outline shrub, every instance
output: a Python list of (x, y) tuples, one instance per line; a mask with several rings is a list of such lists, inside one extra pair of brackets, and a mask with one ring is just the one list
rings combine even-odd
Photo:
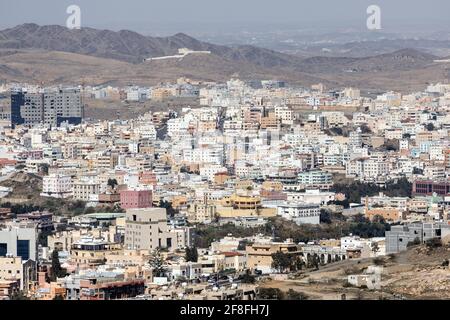
[(434, 248), (441, 247), (442, 245), (441, 240), (438, 238), (434, 238), (427, 240), (425, 243), (428, 248)]
[(286, 299), (289, 300), (307, 300), (308, 298), (308, 297), (305, 293), (301, 292), (294, 291), (293, 289), (289, 289)]
[(412, 241), (408, 242), (407, 247), (416, 246), (414, 245), (419, 245), (421, 242), (419, 238), (417, 237), (413, 240), (415, 241)]
[(376, 257), (373, 259), (373, 263), (377, 266), (384, 265), (385, 262), (384, 259), (383, 259), (379, 257)]
[(343, 285), (343, 287), (347, 288), (352, 287), (354, 287), (347, 281), (345, 281)]
[(262, 300), (283, 300), (285, 297), (285, 295), (280, 289), (276, 288), (260, 288), (259, 291), (259, 298)]

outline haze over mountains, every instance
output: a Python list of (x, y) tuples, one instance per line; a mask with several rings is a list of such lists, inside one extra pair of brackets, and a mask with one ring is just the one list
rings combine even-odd
[[(67, 82), (78, 83), (82, 80), (91, 84), (118, 83), (154, 84), (163, 81), (172, 81), (181, 76), (185, 76), (201, 80), (223, 81), (233, 76), (238, 76), (244, 79), (256, 79), (279, 78), (295, 84), (308, 85), (321, 81), (331, 86), (358, 86), (367, 90), (413, 90), (422, 88), (429, 82), (448, 81), (450, 72), (450, 63), (434, 62), (441, 57), (413, 49), (399, 47), (398, 51), (367, 57), (301, 56), (288, 54), (248, 45), (230, 47), (203, 42), (181, 33), (168, 37), (148, 37), (132, 31), (124, 30), (118, 32), (88, 28), (77, 30), (70, 30), (61, 26), (39, 26), (35, 24), (24, 24), (16, 27), (0, 31), (0, 80), (19, 81), (35, 81), (47, 83)], [(143, 62), (144, 58), (172, 55), (178, 52), (179, 48), (211, 51), (212, 55), (194, 55), (179, 59), (147, 62)], [(349, 44), (350, 47), (358, 44)]]

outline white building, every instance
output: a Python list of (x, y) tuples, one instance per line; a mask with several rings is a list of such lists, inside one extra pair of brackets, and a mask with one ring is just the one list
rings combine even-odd
[(214, 181), (215, 174), (225, 172), (227, 172), (227, 168), (217, 164), (208, 164), (210, 165), (205, 165), (201, 167), (200, 168), (200, 176), (201, 176), (205, 178), (209, 180), (207, 181)]
[(293, 113), (291, 109), (285, 106), (278, 106), (276, 107), (275, 108), (275, 115), (278, 120), (281, 120), (281, 123), (284, 124), (293, 124)]
[(323, 192), (319, 190), (306, 190), (306, 192), (287, 192), (287, 200), (290, 202), (300, 202), (310, 204), (322, 205), (335, 200), (335, 192)]
[(73, 183), (73, 195), (74, 199), (78, 200), (89, 201), (92, 199), (92, 196), (97, 196), (100, 192), (100, 183), (98, 183), (94, 177), (84, 177), (74, 182)]
[(69, 175), (54, 174), (50, 174), (50, 175), (43, 177), (43, 187), (42, 191), (41, 196), (47, 197), (62, 198), (66, 198), (72, 196), (72, 179)]
[(38, 234), (36, 224), (28, 222), (11, 222), (7, 223), (6, 227), (0, 230), (0, 256), (5, 256), (9, 255), (17, 257), (21, 257), (23, 261), (32, 260), (37, 262), (37, 246)]
[(317, 205), (301, 203), (285, 203), (277, 206), (277, 214), (282, 217), (286, 219), (291, 220), (298, 224), (320, 224), (320, 207)]
[(324, 185), (331, 184), (332, 182), (332, 175), (331, 173), (319, 170), (315, 170), (313, 171), (301, 172), (298, 176), (298, 181), (300, 184), (307, 185)]

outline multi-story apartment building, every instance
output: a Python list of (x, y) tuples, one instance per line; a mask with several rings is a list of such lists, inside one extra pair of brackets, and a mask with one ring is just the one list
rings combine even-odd
[(311, 170), (313, 171), (308, 171), (302, 172), (298, 174), (298, 183), (299, 183), (308, 187), (323, 187), (330, 186), (332, 183), (332, 175), (331, 173), (319, 170)]
[(60, 89), (57, 91), (45, 92), (43, 95), (43, 102), (44, 100), (42, 115), (43, 113), (43, 122), (54, 127), (58, 126), (63, 122), (68, 122), (71, 124), (79, 124), (84, 116), (84, 109), (82, 103), (80, 90), (78, 89), (66, 88), (68, 89)]
[(51, 174), (43, 177), (43, 187), (42, 191), (41, 196), (47, 197), (62, 198), (66, 198), (72, 196), (73, 192), (72, 191), (72, 180), (71, 176), (67, 175), (55, 174)]
[(70, 252), (71, 252), (71, 260), (78, 266), (88, 266), (90, 267), (104, 264), (106, 259), (106, 255), (118, 251), (120, 248), (120, 244), (116, 243), (111, 243), (106, 241), (102, 239), (95, 239), (91, 237), (83, 237), (72, 244)]
[(152, 190), (121, 190), (120, 193), (120, 197), (121, 207), (124, 209), (129, 209), (148, 208), (152, 206)]
[(36, 268), (36, 262), (32, 260), (23, 261), (21, 257), (7, 256), (9, 257), (0, 257), (0, 281), (11, 281), (20, 280), (20, 290), (27, 292), (31, 288), (32, 282), (36, 280), (37, 275)]
[(11, 93), (11, 124), (13, 127), (17, 125), (30, 125), (44, 123), (55, 127), (66, 121), (71, 124), (80, 124), (84, 116), (84, 108), (82, 102), (80, 90), (67, 88), (68, 89), (47, 90), (37, 93), (29, 93), (23, 90), (18, 90)]
[(4, 228), (0, 230), (0, 257), (4, 257), (8, 255), (16, 257), (21, 257), (23, 261), (31, 260), (36, 261), (38, 256), (37, 251), (37, 247), (38, 233), (36, 224), (31, 222), (14, 222), (14, 221), (6, 224)]
[(422, 180), (418, 180), (414, 181), (412, 193), (416, 196), (431, 196), (435, 193), (441, 196), (450, 196), (450, 182), (447, 180), (438, 181)]
[(91, 196), (99, 195), (100, 191), (100, 183), (96, 181), (96, 179), (92, 177), (88, 177), (90, 178), (84, 178), (77, 180), (73, 182), (73, 198), (77, 200), (80, 200), (87, 201), (91, 200)]
[(176, 241), (173, 241), (173, 234), (170, 233), (167, 222), (167, 214), (165, 208), (142, 208), (138, 209), (128, 209), (126, 213), (125, 242), (125, 249), (149, 250), (153, 250), (160, 248), (176, 249)]
[(187, 216), (188, 221), (192, 223), (209, 223), (213, 221), (216, 217), (216, 206), (213, 204), (204, 203), (200, 203), (196, 202), (196, 203), (191, 204), (188, 209)]
[(443, 228), (449, 229), (450, 227), (447, 223), (436, 223), (432, 222), (426, 223), (421, 222), (412, 223), (403, 225), (392, 226), (390, 231), (386, 231), (386, 254), (395, 253), (407, 250), (409, 244), (416, 242), (420, 243), (424, 243), (428, 240), (435, 238), (440, 238), (442, 233)]
[(286, 219), (294, 221), (297, 225), (304, 224), (320, 224), (320, 207), (319, 205), (300, 203), (290, 202), (292, 203), (284, 203), (277, 206), (277, 214), (282, 217)]
[(294, 243), (290, 242), (279, 243), (275, 242), (262, 242), (260, 243), (255, 243), (251, 245), (246, 247), (247, 259), (247, 267), (251, 270), (258, 270), (264, 273), (269, 273), (273, 271), (272, 263), (273, 261), (272, 254), (279, 252), (288, 253), (298, 257), (302, 254), (300, 246)]

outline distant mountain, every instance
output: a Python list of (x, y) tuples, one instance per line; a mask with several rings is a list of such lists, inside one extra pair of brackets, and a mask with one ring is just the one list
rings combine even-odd
[(99, 30), (91, 28), (83, 28), (79, 30), (72, 30), (58, 25), (44, 26), (33, 24), (23, 24), (10, 29), (0, 31), (0, 48), (7, 49), (42, 49), (50, 51), (59, 51), (75, 53), (136, 63), (142, 62), (145, 58), (172, 55), (178, 52), (178, 48), (188, 48), (192, 50), (203, 50), (210, 51), (214, 54), (233, 61), (254, 63), (261, 66), (288, 66), (297, 58), (270, 50), (249, 46), (233, 48), (201, 42), (183, 33), (179, 33), (169, 37), (147, 37), (129, 30), (122, 30), (117, 32), (106, 30)]
[(49, 26), (39, 26), (35, 24), (24, 24), (0, 32), (0, 48), (17, 49), (42, 49), (50, 51), (59, 51), (90, 55), (105, 58), (109, 58), (131, 62), (139, 62), (143, 59), (149, 56), (157, 56), (171, 54), (175, 51), (177, 39), (159, 39), (157, 38), (151, 39), (134, 32), (125, 30), (117, 32), (106, 30), (98, 30), (90, 28), (83, 28), (80, 30), (73, 30), (60, 26), (55, 25)]
[[(325, 56), (303, 57), (286, 54), (267, 49), (247, 45), (230, 47), (203, 42), (182, 33), (167, 37), (148, 37), (129, 30), (114, 31), (85, 28), (78, 30), (70, 30), (61, 26), (41, 26), (34, 24), (24, 24), (0, 32), (0, 80), (27, 81), (31, 80), (52, 83), (85, 81), (92, 84), (117, 83), (153, 84), (163, 81), (172, 81), (181, 76), (202, 80), (222, 81), (235, 76), (245, 79), (263, 79), (278, 78), (293, 83), (307, 86), (313, 83), (322, 82), (331, 87), (356, 86), (369, 90), (380, 89), (404, 90), (419, 89), (425, 86), (428, 82), (447, 81), (450, 73), (448, 64), (433, 62), (439, 57), (414, 49), (403, 49), (393, 52), (364, 57), (341, 57)], [(188, 48), (194, 50), (211, 51), (212, 55), (188, 56), (182, 59), (163, 60), (144, 63), (144, 58), (172, 55), (178, 52), (178, 48)]]
[(314, 44), (299, 48), (289, 48), (283, 51), (287, 53), (292, 51), (303, 56), (313, 56), (317, 55), (335, 57), (366, 57), (384, 54), (404, 49), (414, 49), (420, 51), (426, 52), (440, 56), (445, 56), (450, 54), (450, 40), (443, 37), (440, 38), (444, 40), (428, 39), (383, 39), (367, 41), (353, 41), (345, 43), (335, 44)]
[(411, 70), (421, 68), (433, 63), (439, 57), (412, 49), (403, 49), (391, 53), (383, 54), (369, 57), (359, 58), (331, 57), (314, 57), (303, 59), (298, 67), (301, 71), (309, 73), (327, 73), (352, 72), (378, 72), (400, 70)]

